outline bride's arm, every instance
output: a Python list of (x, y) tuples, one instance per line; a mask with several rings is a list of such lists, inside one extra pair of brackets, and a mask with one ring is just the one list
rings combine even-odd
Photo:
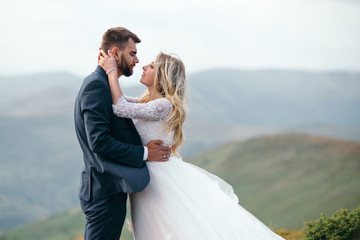
[(109, 84), (111, 92), (112, 100), (113, 104), (116, 104), (117, 100), (122, 96), (123, 96), (123, 93), (119, 84), (118, 79), (117, 71), (112, 71), (112, 72), (108, 74), (109, 82)]
[(130, 118), (134, 119), (157, 120), (164, 120), (171, 114), (173, 106), (169, 100), (164, 98), (160, 98), (149, 102), (143, 103), (132, 103), (127, 101), (123, 95), (118, 100), (116, 104), (113, 104), (113, 110), (114, 114), (120, 117)]
[(121, 89), (118, 81), (117, 68), (115, 58), (109, 50), (107, 55), (102, 49), (99, 58), (99, 65), (107, 72), (108, 76), (110, 89), (112, 97), (114, 115), (115, 114), (120, 117), (132, 118), (135, 119), (158, 120), (162, 120), (169, 116), (172, 111), (172, 103), (168, 100), (164, 98), (145, 103), (140, 103), (132, 98), (125, 97)]
[(141, 100), (137, 97), (132, 97), (124, 95), (125, 99), (129, 102), (134, 103), (139, 103), (140, 101)]
[(101, 54), (99, 58), (99, 64), (106, 72), (108, 76), (109, 83), (112, 99), (113, 104), (116, 104), (118, 100), (122, 95), (123, 97), (123, 93), (119, 84), (118, 79), (117, 66), (115, 58), (111, 52), (109, 50), (107, 55), (101, 48)]

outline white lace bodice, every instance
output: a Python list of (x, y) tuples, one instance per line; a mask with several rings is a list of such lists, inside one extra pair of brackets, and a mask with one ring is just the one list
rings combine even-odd
[(114, 114), (120, 117), (128, 118), (132, 119), (139, 134), (141, 138), (143, 145), (146, 145), (149, 141), (154, 140), (160, 140), (164, 141), (164, 145), (171, 147), (173, 140), (173, 131), (168, 134), (167, 127), (164, 123), (170, 115), (172, 111), (173, 105), (168, 99), (162, 98), (157, 99), (146, 103), (139, 103), (137, 98), (121, 96), (117, 102), (113, 107)]

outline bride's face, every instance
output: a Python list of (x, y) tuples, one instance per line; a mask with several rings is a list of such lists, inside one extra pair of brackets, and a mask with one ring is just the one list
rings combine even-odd
[(152, 87), (154, 83), (155, 69), (155, 64), (153, 61), (152, 63), (145, 66), (143, 66), (143, 73), (140, 80), (141, 83), (148, 87)]

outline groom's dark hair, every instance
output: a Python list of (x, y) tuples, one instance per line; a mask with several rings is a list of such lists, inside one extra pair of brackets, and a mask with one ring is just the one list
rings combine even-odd
[(122, 27), (118, 27), (114, 28), (111, 28), (107, 30), (104, 34), (102, 40), (101, 47), (106, 53), (110, 48), (114, 47), (118, 47), (121, 50), (123, 50), (128, 42), (129, 38), (133, 39), (135, 43), (140, 43), (141, 41), (139, 37), (138, 36), (127, 29)]

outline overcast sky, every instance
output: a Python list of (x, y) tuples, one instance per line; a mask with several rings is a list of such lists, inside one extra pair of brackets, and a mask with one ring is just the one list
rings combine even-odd
[(110, 27), (123, 26), (135, 32), (143, 41), (138, 46), (140, 65), (135, 68), (135, 77), (140, 75), (142, 66), (153, 60), (159, 51), (174, 52), (183, 59), (189, 73), (216, 67), (247, 69), (261, 69), (266, 68), (306, 70), (341, 70), (360, 71), (360, 1), (352, 0), (187, 0), (119, 0), (115, 1), (109, 0), (63, 0), (59, 1), (47, 0), (17, 0), (5, 1), (1, 0), (0, 15), (1, 32), (0, 43), (1, 56), (0, 75), (12, 75), (65, 70), (82, 77), (88, 74), (96, 67), (98, 50), (103, 33)]

